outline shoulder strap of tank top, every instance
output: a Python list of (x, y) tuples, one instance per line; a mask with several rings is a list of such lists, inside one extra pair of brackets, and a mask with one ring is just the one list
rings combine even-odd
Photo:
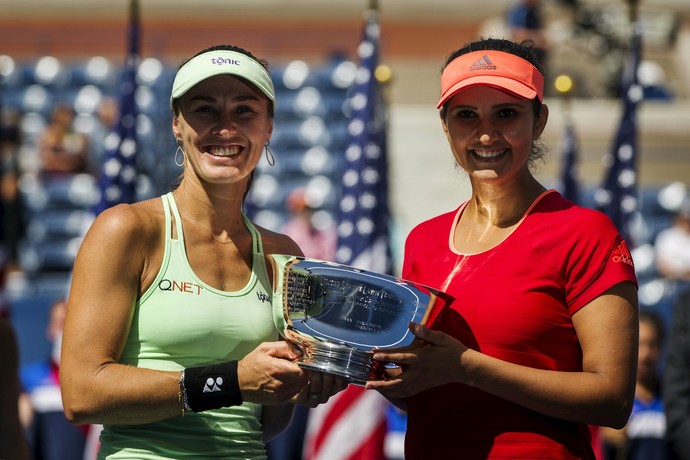
[[(169, 192), (165, 195), (164, 195), (167, 200), (169, 207), (173, 214), (175, 219), (175, 225), (176, 229), (177, 239), (184, 242), (184, 235), (182, 229), (182, 222), (174, 197), (173, 192)], [(170, 231), (170, 211), (166, 208), (166, 232)]]
[(166, 241), (170, 240), (172, 236), (171, 228), (172, 222), (170, 214), (170, 206), (169, 202), (171, 198), (167, 194), (161, 196), (164, 211), (165, 221), (165, 237)]
[(246, 213), (242, 212), (242, 217), (245, 225), (252, 235), (253, 253), (263, 258), (264, 254), (261, 235), (259, 231), (245, 214)]
[(255, 271), (257, 275), (263, 282), (268, 283), (270, 279), (268, 275), (268, 269), (265, 258), (262, 241), (261, 233), (244, 213), (241, 213), (246, 227), (252, 235), (253, 245), (253, 266), (258, 267), (259, 271)]

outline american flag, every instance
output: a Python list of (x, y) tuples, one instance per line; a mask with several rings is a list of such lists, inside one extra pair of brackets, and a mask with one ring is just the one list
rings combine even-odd
[(563, 163), (561, 183), (562, 193), (563, 197), (575, 203), (579, 202), (578, 160), (578, 143), (577, 138), (572, 120), (567, 119), (565, 126), (564, 136), (562, 144), (562, 153)]
[(120, 87), (119, 114), (118, 121), (114, 129), (105, 139), (105, 150), (101, 163), (99, 180), (100, 200), (95, 207), (95, 213), (100, 214), (103, 210), (120, 203), (132, 203), (135, 198), (135, 181), (137, 173), (136, 165), (137, 139), (136, 129), (137, 109), (135, 98), (137, 87), (137, 74), (139, 63), (140, 30), (138, 0), (130, 0), (130, 15), (128, 52), (124, 68)]
[[(360, 63), (349, 103), (352, 111), (349, 129), (351, 140), (345, 154), (336, 260), (341, 263), (381, 273), (392, 273), (392, 264), (390, 255), (386, 136), (386, 116), (380, 86), (374, 75), (378, 62), (379, 34), (378, 11), (374, 7), (367, 12), (362, 41), (357, 49)], [(310, 411), (303, 456), (307, 460), (379, 460), (384, 458), (384, 445), (386, 433), (386, 410), (389, 404), (378, 392), (366, 391), (361, 387), (350, 385), (347, 389), (331, 398), (328, 403)]]
[(358, 48), (360, 62), (351, 96), (348, 101), (351, 111), (348, 129), (350, 137), (350, 143), (345, 153), (345, 162), (342, 176), (340, 209), (336, 261), (345, 264), (382, 273), (390, 274), (392, 270), (390, 253), (387, 163), (387, 128), (385, 107), (380, 86), (374, 75), (378, 64), (379, 33), (378, 10), (369, 10), (364, 30), (364, 37)]
[(637, 209), (637, 105), (643, 98), (643, 87), (638, 83), (637, 72), (641, 57), (642, 40), (639, 23), (634, 23), (633, 31), (627, 64), (623, 76), (621, 88), (624, 104), (623, 115), (611, 153), (605, 157), (605, 161), (609, 167), (604, 184), (600, 189), (596, 191), (595, 197), (600, 209), (610, 217), (629, 245), (633, 246), (635, 242), (631, 240), (630, 227), (631, 219)]

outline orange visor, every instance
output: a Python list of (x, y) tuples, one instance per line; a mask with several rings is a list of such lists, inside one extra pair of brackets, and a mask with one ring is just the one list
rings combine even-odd
[(543, 94), (544, 78), (537, 68), (527, 61), (510, 53), (490, 50), (481, 50), (472, 52), (459, 56), (446, 66), (441, 77), (441, 87), (442, 93), (436, 108), (441, 107), (453, 96), (463, 88), (474, 85), (486, 85), (507, 91), (519, 97), (527, 99), (537, 98), (542, 102)]

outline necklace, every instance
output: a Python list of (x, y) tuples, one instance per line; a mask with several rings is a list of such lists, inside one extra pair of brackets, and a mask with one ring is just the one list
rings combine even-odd
[(186, 214), (189, 220), (204, 230), (217, 242), (221, 244), (229, 244), (233, 242), (232, 238), (226, 241), (224, 241), (219, 239), (212, 231), (208, 229), (197, 221), (192, 215), (188, 213), (184, 207), (180, 206), (178, 202), (178, 208), (182, 210), (182, 212)]

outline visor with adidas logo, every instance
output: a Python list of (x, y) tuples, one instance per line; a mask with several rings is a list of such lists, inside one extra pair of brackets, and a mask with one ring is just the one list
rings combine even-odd
[(266, 68), (258, 62), (245, 54), (229, 50), (216, 50), (201, 54), (191, 59), (178, 70), (172, 88), (170, 100), (171, 108), (174, 100), (182, 96), (194, 86), (200, 82), (215, 75), (228, 74), (240, 77), (255, 85), (259, 90), (265, 94), (275, 107), (276, 96), (272, 80)]
[(459, 56), (446, 66), (441, 77), (441, 89), (442, 93), (436, 108), (441, 108), (448, 100), (463, 88), (475, 85), (486, 85), (507, 91), (519, 97), (530, 99), (538, 98), (542, 102), (543, 94), (544, 78), (537, 68), (527, 61), (515, 55), (505, 52), (490, 50), (481, 50), (472, 52)]

